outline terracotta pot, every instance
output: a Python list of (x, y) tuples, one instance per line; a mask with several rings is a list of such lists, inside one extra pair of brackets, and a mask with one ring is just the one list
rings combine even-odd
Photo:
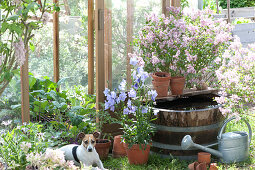
[(189, 163), (188, 168), (190, 170), (196, 170), (196, 167), (200, 164), (198, 162), (194, 162), (190, 164)]
[(109, 150), (111, 143), (111, 141), (107, 139), (97, 139), (96, 143), (95, 148), (97, 152), (98, 153), (101, 160), (104, 160), (108, 158)]
[(113, 150), (112, 149), (113, 157), (116, 158), (123, 157), (127, 155), (126, 152), (125, 147), (124, 149), (124, 144), (125, 143), (121, 142), (121, 139), (122, 135), (118, 135), (114, 137)]
[(166, 81), (170, 79), (170, 74), (166, 72), (155, 72), (157, 73), (152, 73), (151, 75), (154, 81)]
[(183, 90), (185, 85), (185, 78), (183, 77), (171, 77), (170, 84), (171, 91), (172, 95), (179, 95), (183, 94)]
[(152, 80), (152, 83), (155, 90), (157, 91), (158, 97), (164, 97), (168, 96), (168, 92), (170, 80), (164, 81), (158, 81)]
[(197, 165), (196, 170), (207, 170), (207, 166), (205, 162), (203, 163), (199, 163), (199, 165)]
[(208, 170), (218, 170), (217, 165), (217, 163), (211, 163), (210, 165), (210, 169)]
[(210, 165), (211, 159), (211, 154), (206, 152), (199, 152), (198, 155), (198, 162), (201, 163), (207, 163), (205, 164)]
[(140, 165), (142, 164), (146, 164), (148, 160), (150, 151), (150, 145), (147, 145), (145, 150), (144, 151), (145, 146), (143, 143), (142, 148), (143, 149), (140, 149), (140, 145), (138, 144), (133, 145), (131, 148), (128, 148), (128, 144), (124, 143), (124, 147), (125, 147), (128, 159), (130, 164)]

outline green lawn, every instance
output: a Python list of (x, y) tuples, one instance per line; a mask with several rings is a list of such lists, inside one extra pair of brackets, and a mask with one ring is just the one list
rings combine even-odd
[[(176, 159), (163, 159), (159, 157), (156, 155), (150, 155), (147, 165), (138, 166), (132, 165), (129, 164), (127, 158), (119, 158), (117, 159), (110, 156), (108, 160), (103, 161), (104, 167), (108, 169), (118, 169), (143, 170), (163, 170), (167, 169), (176, 170), (183, 170), (188, 169), (188, 164), (192, 163), (194, 161), (183, 161)], [(228, 169), (232, 170), (239, 169), (255, 169), (255, 138), (253, 135), (252, 140), (250, 147), (250, 157), (245, 162), (229, 164), (223, 164), (219, 162), (218, 163), (217, 157), (212, 156), (212, 162), (216, 162), (218, 164), (219, 170)], [(248, 133), (248, 128), (247, 128), (245, 123), (243, 122), (237, 122), (233, 121), (229, 123), (228, 123), (226, 131), (247, 131)], [(252, 128), (253, 132), (255, 132), (255, 117), (249, 117), (249, 121)]]

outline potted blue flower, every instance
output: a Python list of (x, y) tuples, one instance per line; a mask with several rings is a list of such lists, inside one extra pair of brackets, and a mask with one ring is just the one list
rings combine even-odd
[(116, 123), (118, 123), (122, 126), (123, 132), (122, 140), (125, 142), (124, 145), (126, 149), (128, 158), (130, 164), (145, 164), (148, 160), (151, 143), (151, 139), (152, 135), (155, 129), (150, 122), (156, 119), (153, 116), (153, 111), (152, 107), (158, 92), (147, 87), (145, 83), (150, 74), (144, 71), (143, 67), (136, 67), (137, 62), (132, 61), (131, 65), (134, 65), (134, 68), (132, 72), (132, 85), (130, 89), (126, 92), (126, 81), (124, 80), (121, 82), (117, 90), (111, 91), (106, 88), (104, 93), (106, 97), (105, 106), (105, 110), (109, 110), (115, 113), (116, 116), (118, 117)]

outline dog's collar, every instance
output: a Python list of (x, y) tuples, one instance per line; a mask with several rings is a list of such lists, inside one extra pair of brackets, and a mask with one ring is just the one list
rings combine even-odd
[(76, 161), (79, 163), (80, 163), (80, 161), (77, 156), (77, 150), (78, 146), (74, 146), (72, 149), (72, 153), (75, 160)]

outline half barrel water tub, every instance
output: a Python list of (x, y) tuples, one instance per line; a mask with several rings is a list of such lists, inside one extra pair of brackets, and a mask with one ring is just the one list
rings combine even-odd
[(185, 98), (181, 98), (173, 101), (157, 101), (155, 108), (159, 110), (158, 117), (153, 123), (157, 130), (155, 134), (152, 139), (153, 141), (151, 151), (153, 153), (159, 154), (162, 157), (173, 157), (185, 160), (197, 159), (197, 153), (201, 151), (196, 149), (190, 150), (181, 150), (181, 144), (182, 138), (186, 135), (190, 135), (195, 143), (201, 144), (205, 146), (211, 145), (217, 141), (217, 136), (223, 122), (223, 117), (219, 109), (220, 106), (214, 101), (212, 95), (202, 95), (198, 96), (194, 96)]

